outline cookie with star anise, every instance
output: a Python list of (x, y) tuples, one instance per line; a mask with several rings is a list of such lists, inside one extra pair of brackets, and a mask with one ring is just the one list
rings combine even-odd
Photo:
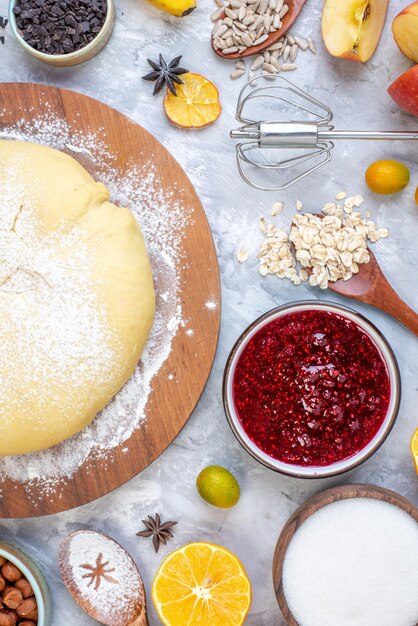
[(145, 593), (142, 579), (136, 565), (126, 550), (108, 536), (95, 531), (81, 530), (70, 534), (62, 542), (59, 552), (59, 561), (62, 578), (75, 601), (91, 616), (98, 621), (108, 626), (147, 626)]

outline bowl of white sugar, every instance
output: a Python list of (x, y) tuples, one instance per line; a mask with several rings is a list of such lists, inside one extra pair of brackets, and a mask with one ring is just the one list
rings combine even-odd
[(410, 502), (395, 492), (371, 485), (344, 485), (319, 493), (305, 503), (291, 516), (279, 536), (274, 557), (273, 576), (277, 600), (288, 626), (418, 626), (418, 509)]

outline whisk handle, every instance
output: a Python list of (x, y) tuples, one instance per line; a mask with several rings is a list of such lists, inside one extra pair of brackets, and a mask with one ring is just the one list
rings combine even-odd
[(319, 129), (318, 133), (318, 137), (326, 141), (336, 139), (359, 140), (418, 140), (418, 131), (340, 131), (332, 129), (333, 130), (323, 130)]

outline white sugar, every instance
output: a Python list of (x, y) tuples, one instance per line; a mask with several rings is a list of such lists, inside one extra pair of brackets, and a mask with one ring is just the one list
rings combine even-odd
[(404, 511), (388, 503), (366, 498), (358, 498), (333, 503), (321, 509), (305, 521), (295, 534), (289, 545), (283, 566), (283, 584), (285, 596), (291, 611), (300, 626), (415, 626), (418, 622), (418, 523)]

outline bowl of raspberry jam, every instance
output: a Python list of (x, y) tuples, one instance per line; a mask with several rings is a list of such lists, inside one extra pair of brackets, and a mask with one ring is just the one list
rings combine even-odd
[(393, 351), (384, 337), (374, 325), (354, 310), (329, 302), (303, 301), (279, 307), (265, 314), (248, 327), (238, 340), (230, 353), (224, 373), (223, 394), (225, 412), (232, 430), (243, 447), (257, 460), (274, 470), (300, 478), (317, 478), (334, 476), (353, 469), (369, 458), (384, 442), (395, 422), (399, 408), (401, 388), (399, 370)]

